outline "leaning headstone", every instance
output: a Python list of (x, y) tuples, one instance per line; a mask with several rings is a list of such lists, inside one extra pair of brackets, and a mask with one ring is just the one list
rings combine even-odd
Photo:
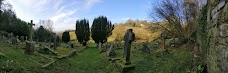
[(26, 49), (25, 53), (30, 54), (34, 54), (35, 44), (35, 43), (32, 39), (33, 30), (33, 26), (36, 24), (33, 24), (33, 20), (32, 19), (30, 24), (29, 22), (30, 27), (29, 40), (30, 41), (26, 41)]
[(150, 49), (148, 48), (147, 44), (144, 43), (143, 45), (142, 52), (145, 53), (149, 54), (150, 53)]
[(107, 52), (107, 56), (108, 56), (112, 57), (116, 55), (116, 53), (114, 49), (114, 44), (112, 43), (108, 51)]
[(50, 54), (57, 55), (57, 52), (56, 52), (48, 47), (49, 46), (44, 45), (43, 48), (39, 49), (38, 52), (46, 54)]

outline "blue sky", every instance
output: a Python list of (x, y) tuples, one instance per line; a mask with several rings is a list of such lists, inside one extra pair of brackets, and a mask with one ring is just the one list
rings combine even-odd
[(27, 22), (31, 21), (29, 20), (34, 20), (35, 23), (38, 23), (39, 20), (44, 20), (51, 19), (54, 23), (53, 25), (54, 31), (63, 31), (69, 29), (75, 29), (75, 24), (76, 20), (85, 18), (90, 20), (90, 25), (95, 17), (97, 17), (101, 15), (107, 16), (108, 19), (112, 21), (112, 23), (119, 23), (124, 22), (129, 19), (133, 19), (133, 20), (137, 19), (144, 20), (150, 20), (150, 16), (149, 18), (148, 13), (149, 12), (152, 5), (150, 4), (157, 4), (157, 0), (8, 0), (9, 3), (12, 4), (13, 8), (16, 13), (18, 17)]

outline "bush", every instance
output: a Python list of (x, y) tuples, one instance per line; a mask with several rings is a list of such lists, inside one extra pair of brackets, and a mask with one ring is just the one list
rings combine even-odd
[(63, 31), (62, 40), (64, 43), (68, 43), (70, 40), (70, 38), (69, 31), (65, 31), (64, 33)]

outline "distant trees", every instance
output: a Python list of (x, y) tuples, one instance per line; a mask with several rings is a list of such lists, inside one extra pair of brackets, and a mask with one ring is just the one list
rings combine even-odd
[[(55, 33), (48, 30), (49, 29), (44, 28), (44, 26), (40, 26), (39, 28), (34, 31), (34, 36), (35, 34), (34, 39), (40, 41), (38, 42), (53, 42), (54, 41)], [(45, 41), (45, 40), (46, 40), (47, 41)]]
[(68, 43), (70, 40), (70, 36), (69, 31), (65, 31), (64, 33), (63, 31), (62, 40), (64, 43)]
[(79, 41), (82, 45), (83, 43), (83, 46), (86, 46), (88, 41), (89, 41), (90, 37), (90, 30), (89, 25), (89, 21), (85, 19), (81, 19), (83, 20), (77, 20), (76, 23), (76, 27), (75, 34), (77, 35), (78, 43)]
[(107, 42), (107, 38), (112, 34), (112, 30), (114, 29), (114, 25), (112, 25), (111, 21), (107, 20), (107, 17), (103, 16), (99, 16), (99, 17), (94, 19), (91, 30), (92, 35), (92, 39), (96, 42), (95, 43), (99, 44), (97, 43), (103, 43)]
[[(196, 32), (198, 24), (197, 22), (199, 11), (200, 11), (199, 8), (198, 0), (163, 0), (161, 3), (161, 5), (155, 6), (154, 9), (155, 13), (151, 12), (151, 17), (160, 20), (167, 21), (168, 28), (163, 28), (170, 33), (177, 35), (183, 42), (185, 42), (189, 40), (194, 32)], [(157, 17), (154, 17), (154, 13), (155, 15)]]
[(0, 0), (0, 31), (5, 31), (9, 33), (11, 33), (11, 31), (14, 35), (23, 36), (28, 36), (29, 28), (27, 24), (28, 24), (27, 22), (20, 20), (22, 19), (17, 18), (15, 13), (12, 9), (12, 5), (8, 4), (10, 3), (6, 3), (2, 2), (5, 0)]

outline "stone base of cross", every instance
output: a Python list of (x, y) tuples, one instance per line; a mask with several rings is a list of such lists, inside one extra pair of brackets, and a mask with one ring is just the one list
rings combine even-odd
[(35, 42), (33, 41), (26, 41), (26, 46), (25, 53), (30, 55), (34, 54), (35, 44)]
[(134, 70), (135, 69), (135, 65), (131, 64), (130, 62), (126, 62), (126, 61), (122, 59), (123, 60), (118, 60), (116, 63), (116, 65), (120, 70), (122, 73), (129, 72), (127, 71)]

